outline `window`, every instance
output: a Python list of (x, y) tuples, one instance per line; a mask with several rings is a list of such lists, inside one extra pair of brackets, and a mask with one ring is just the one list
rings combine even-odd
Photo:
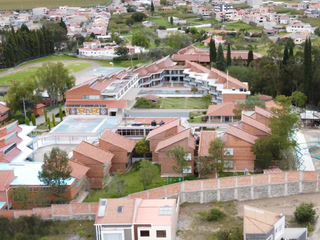
[(183, 173), (191, 173), (192, 171), (192, 167), (190, 166), (188, 166), (184, 168)]
[(29, 192), (32, 192), (32, 188), (29, 188)]
[(37, 192), (38, 190), (38, 188), (34, 188), (34, 192)]
[(33, 201), (29, 201), (29, 204), (32, 205), (33, 205)]
[(83, 95), (83, 99), (100, 99), (100, 96), (98, 95)]
[(187, 153), (185, 156), (185, 160), (187, 161), (191, 161), (192, 158), (191, 153)]
[(159, 238), (166, 238), (166, 231), (164, 230), (157, 230), (156, 233), (156, 237)]
[(140, 236), (143, 237), (149, 237), (150, 235), (150, 234), (149, 230), (141, 230), (140, 232)]
[(234, 156), (233, 155), (233, 148), (224, 148), (224, 155)]

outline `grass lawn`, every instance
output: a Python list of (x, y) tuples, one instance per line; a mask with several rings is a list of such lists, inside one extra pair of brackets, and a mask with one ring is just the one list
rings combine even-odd
[(169, 98), (164, 98), (163, 101), (162, 108), (165, 109), (184, 109), (185, 107), (185, 100), (187, 100), (183, 97), (167, 97)]
[[(133, 167), (129, 172), (123, 175), (124, 178), (126, 182), (125, 194), (123, 195), (128, 196), (126, 195), (130, 194), (138, 192), (143, 191), (143, 187), (140, 181), (139, 180), (139, 171), (141, 170), (135, 170)], [(98, 202), (100, 198), (116, 198), (120, 197), (110, 186), (109, 188), (98, 190), (92, 190), (89, 195), (84, 201), (85, 202)], [(160, 177), (160, 169), (161, 169), (160, 165), (154, 165), (157, 166), (159, 174), (154, 178), (153, 182), (149, 188), (149, 189), (154, 188), (155, 188), (179, 182), (179, 178), (177, 177), (169, 177), (168, 179), (165, 177)], [(192, 180), (197, 179), (193, 176), (189, 176), (191, 177), (185, 177), (185, 180)], [(112, 181), (111, 184), (109, 185), (112, 185)]]
[(189, 109), (207, 109), (208, 107), (206, 103), (201, 99), (201, 96), (200, 98), (196, 97), (189, 97), (188, 99), (187, 97), (187, 102), (186, 107), (187, 109), (191, 108)]
[(159, 98), (157, 102), (158, 103), (156, 103), (149, 105), (140, 105), (142, 104), (138, 105), (133, 106), (136, 108), (143, 108), (141, 109), (150, 108), (155, 108), (159, 109), (162, 103), (163, 99), (164, 98)]
[(108, 6), (112, 1), (113, 0), (95, 0), (94, 2), (83, 0), (48, 0), (44, 1), (40, 0), (11, 0), (9, 1), (0, 1), (0, 10), (26, 10), (34, 8), (41, 6), (45, 6), (49, 8), (56, 8), (60, 6), (73, 6), (82, 7), (89, 6), (104, 5)]
[(301, 18), (300, 20), (303, 22), (308, 23), (313, 27), (320, 27), (320, 19), (318, 18), (313, 18), (315, 19), (311, 18)]
[(18, 66), (22, 66), (34, 63), (36, 63), (48, 61), (55, 61), (72, 60), (80, 60), (74, 56), (64, 55), (52, 55), (50, 56), (49, 56), (33, 60), (27, 62), (20, 65)]
[(150, 21), (155, 23), (156, 25), (161, 26), (166, 26), (164, 27), (169, 28), (173, 27), (171, 25), (166, 19), (157, 17), (150, 17), (149, 20)]
[(274, 11), (277, 13), (281, 14), (282, 13), (287, 13), (289, 15), (303, 15), (304, 13), (304, 11), (303, 10), (299, 10), (290, 8), (281, 7), (277, 6), (278, 7), (274, 7)]
[[(10, 84), (10, 80), (14, 79), (22, 81), (26, 78), (31, 76), (35, 74), (35, 73), (39, 67), (31, 67), (17, 72), (0, 77), (0, 84)], [(77, 72), (82, 70), (91, 66), (91, 64), (90, 63), (76, 62), (74, 63), (68, 63), (64, 66), (72, 73)]]
[(223, 24), (226, 25), (228, 30), (238, 30), (243, 29), (247, 31), (258, 31), (263, 30), (263, 27), (260, 27), (252, 26), (241, 21), (236, 22), (227, 23)]
[[(202, 121), (206, 114), (206, 111), (193, 111), (195, 112), (190, 112), (189, 115), (189, 123), (202, 123), (205, 121)], [(202, 117), (199, 116), (204, 116)], [(194, 119), (191, 119), (192, 118)]]

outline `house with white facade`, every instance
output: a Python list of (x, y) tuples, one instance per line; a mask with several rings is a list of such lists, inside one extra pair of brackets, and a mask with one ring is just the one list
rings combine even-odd
[(302, 33), (302, 32), (306, 33), (310, 33), (314, 34), (314, 30), (316, 29), (309, 24), (301, 23), (301, 22), (299, 23), (291, 24), (286, 26), (286, 31), (290, 33), (294, 32), (298, 33)]
[(95, 233), (95, 240), (155, 240), (159, 239), (168, 240), (175, 240), (176, 238), (177, 225), (179, 210), (179, 199), (142, 199), (139, 198), (135, 199), (100, 199), (94, 225)]
[[(180, 25), (188, 23), (187, 22), (187, 20), (179, 19), (178, 17), (174, 17), (173, 15), (172, 20), (173, 18), (173, 23), (174, 25), (178, 25), (179, 24)], [(171, 22), (171, 17), (168, 17), (168, 22)]]
[(193, 5), (192, 8), (192, 12), (195, 14), (205, 16), (210, 16), (211, 11), (209, 9), (199, 5)]

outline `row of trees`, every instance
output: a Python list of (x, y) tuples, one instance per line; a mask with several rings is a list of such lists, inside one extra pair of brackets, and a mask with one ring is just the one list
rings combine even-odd
[(2, 31), (1, 34), (2, 38), (0, 48), (0, 67), (5, 68), (12, 67), (24, 61), (37, 58), (51, 54), (53, 54), (55, 46), (54, 37), (53, 32), (43, 26), (40, 30), (34, 30), (30, 31), (27, 26), (23, 24), (19, 30), (15, 31), (12, 26), (11, 31)]

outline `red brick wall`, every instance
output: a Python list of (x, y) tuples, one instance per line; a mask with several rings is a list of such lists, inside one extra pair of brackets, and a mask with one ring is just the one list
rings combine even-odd
[(246, 94), (223, 94), (223, 100), (224, 104), (226, 102), (234, 102), (238, 100), (246, 100)]
[(150, 138), (149, 140), (150, 146), (150, 151), (153, 152), (154, 152), (159, 142), (168, 138), (168, 137), (173, 135), (177, 133), (177, 126), (175, 126), (171, 128)]
[(242, 122), (241, 125), (241, 129), (251, 134), (260, 138), (264, 137), (268, 135), (267, 133), (260, 130), (248, 124)]
[(258, 121), (267, 125), (270, 123), (270, 119), (264, 116), (259, 114), (256, 112), (255, 113), (255, 117), (256, 115), (255, 119)]

